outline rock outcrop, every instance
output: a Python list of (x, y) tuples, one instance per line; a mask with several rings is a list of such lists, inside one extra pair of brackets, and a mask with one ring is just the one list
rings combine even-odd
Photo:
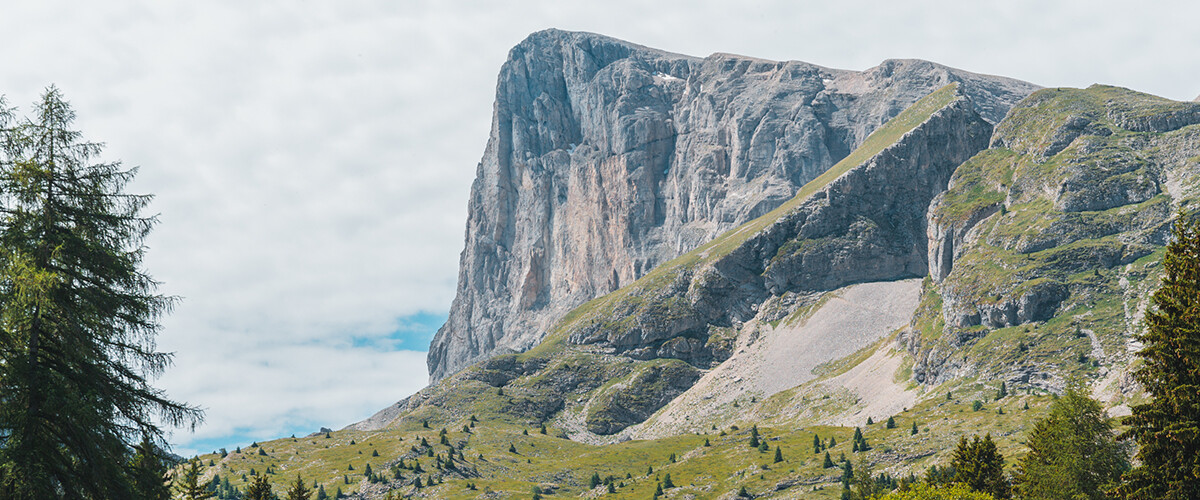
[[(927, 332), (911, 338), (910, 348), (917, 359), (913, 374), (920, 383), (935, 384), (968, 374), (981, 374), (1056, 387), (1062, 383), (1049, 374), (1077, 369), (1079, 362), (1099, 371), (1111, 366), (1127, 367), (1132, 335), (1141, 327), (1132, 317), (1146, 306), (1130, 290), (1150, 289), (1157, 278), (1155, 251), (1167, 243), (1174, 213), (1200, 194), (1200, 127), (1200, 104), (1173, 101), (1116, 87), (1095, 85), (1086, 89), (1044, 89), (1021, 101), (997, 127), (990, 147), (956, 169), (948, 190), (935, 198), (928, 211), (929, 285), (925, 296), (931, 310), (914, 318), (913, 330)], [(991, 343), (986, 351), (974, 352), (976, 343)], [(990, 333), (1007, 329), (996, 341)], [(1092, 352), (1104, 353), (1105, 359), (1096, 359)]]
[(953, 84), (927, 97), (905, 112), (920, 121), (905, 129), (894, 121), (880, 131), (887, 145), (854, 165), (837, 164), (824, 185), (809, 184), (812, 191), (785, 206), (786, 212), (769, 221), (761, 220), (724, 235), (675, 262), (666, 263), (647, 278), (622, 291), (598, 300), (566, 327), (569, 343), (594, 345), (638, 359), (678, 358), (704, 368), (724, 360), (721, 343), (709, 332), (715, 327), (726, 327), (753, 319), (767, 299), (789, 293), (830, 290), (854, 283), (922, 277), (926, 273), (925, 216), (930, 200), (944, 189), (957, 166), (988, 145), (992, 127), (975, 112), (968, 98), (957, 93)]
[[(448, 320), (433, 339), (428, 360), (432, 380), (438, 380), (486, 356), (526, 350), (544, 337), (549, 326), (574, 307), (638, 279), (654, 267), (709, 240), (721, 232), (771, 211), (862, 143), (872, 131), (923, 96), (947, 84), (957, 82), (973, 111), (994, 124), (1036, 86), (1009, 79), (975, 74), (916, 60), (891, 60), (863, 72), (830, 69), (801, 62), (777, 62), (725, 54), (697, 58), (664, 52), (593, 34), (550, 30), (534, 34), (513, 49), (499, 74), (491, 135), (472, 187), (465, 247), (461, 257), (458, 290)], [(782, 263), (772, 279), (789, 281)]]

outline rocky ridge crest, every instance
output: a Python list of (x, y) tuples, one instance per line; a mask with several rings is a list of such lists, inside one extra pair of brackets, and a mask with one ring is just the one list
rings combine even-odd
[(432, 341), (428, 360), (432, 380), (438, 380), (474, 362), (498, 354), (524, 351), (545, 337), (553, 323), (576, 306), (635, 281), (660, 264), (690, 250), (729, 229), (767, 213), (793, 197), (800, 189), (860, 145), (872, 131), (920, 98), (949, 83), (958, 83), (976, 113), (995, 124), (1015, 102), (1037, 88), (1025, 82), (965, 72), (919, 60), (890, 60), (863, 72), (831, 69), (796, 61), (780, 62), (723, 54), (700, 58), (669, 53), (594, 34), (549, 30), (532, 34), (512, 50), (499, 75), (491, 135), (472, 187), (465, 247), (461, 257), (458, 291), (447, 322)]

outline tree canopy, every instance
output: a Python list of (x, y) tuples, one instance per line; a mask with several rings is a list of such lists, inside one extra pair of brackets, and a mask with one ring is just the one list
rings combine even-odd
[(1154, 293), (1145, 317), (1146, 330), (1136, 337), (1144, 346), (1137, 354), (1143, 363), (1133, 374), (1151, 397), (1150, 401), (1132, 408), (1132, 414), (1123, 420), (1129, 427), (1119, 438), (1125, 440), (1136, 440), (1140, 448), (1136, 456), (1139, 465), (1126, 474), (1125, 481), (1117, 491), (1123, 497), (1137, 499), (1200, 499), (1200, 222), (1195, 215), (1181, 213), (1176, 219), (1174, 233), (1162, 261), (1164, 276), (1159, 290)]
[(119, 162), (97, 162), (103, 145), (83, 140), (81, 133), (71, 129), (75, 114), (56, 87), (46, 89), (30, 118), (18, 119), (12, 109), (0, 99), (0, 401), (0, 490), (13, 499), (71, 498), (133, 498), (134, 488), (128, 467), (133, 445), (144, 438), (162, 444), (160, 425), (181, 426), (200, 422), (200, 410), (169, 399), (149, 383), (169, 365), (171, 357), (154, 349), (159, 317), (170, 310), (174, 298), (155, 293), (158, 285), (142, 268), (143, 240), (157, 221), (140, 214), (151, 196), (123, 193), (124, 186), (134, 178), (135, 170), (122, 168)]
[(1048, 416), (1037, 422), (1026, 440), (1029, 452), (1017, 462), (1015, 478), (1016, 488), (1022, 498), (1039, 499), (1077, 498), (1099, 499), (1105, 497), (1105, 490), (1115, 484), (1128, 466), (1127, 456), (1123, 448), (1116, 442), (1111, 422), (1100, 403), (1088, 396), (1087, 389), (1080, 379), (1074, 379), (1068, 385), (1064, 394), (1051, 403)]

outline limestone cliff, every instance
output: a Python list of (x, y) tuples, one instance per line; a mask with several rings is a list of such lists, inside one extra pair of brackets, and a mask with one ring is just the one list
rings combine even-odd
[(913, 376), (922, 383), (935, 384), (969, 375), (995, 377), (1057, 389), (1068, 372), (1095, 379), (1116, 398), (1132, 386), (1126, 374), (1149, 291), (1156, 287), (1162, 249), (1169, 237), (1174, 215), (1180, 207), (1193, 206), (1200, 195), (1200, 104), (1173, 101), (1116, 87), (1097, 85), (1084, 89), (1044, 89), (1021, 101), (996, 128), (990, 147), (956, 169), (947, 191), (935, 198), (928, 211), (929, 276), (923, 310), (918, 312), (909, 346), (917, 360)]
[(456, 297), (448, 319), (431, 343), (428, 364), (435, 381), (490, 355), (525, 350), (546, 336), (547, 329), (572, 308), (638, 279), (659, 264), (698, 246), (720, 233), (774, 209), (861, 144), (872, 131), (923, 96), (956, 81), (975, 112), (991, 123), (998, 122), (1015, 102), (1036, 89), (1033, 85), (1009, 79), (975, 74), (917, 60), (891, 60), (863, 72), (829, 69), (801, 62), (777, 62), (725, 54), (699, 58), (664, 52), (593, 34), (551, 30), (535, 33), (511, 50), (498, 79), (491, 134), (473, 185)]

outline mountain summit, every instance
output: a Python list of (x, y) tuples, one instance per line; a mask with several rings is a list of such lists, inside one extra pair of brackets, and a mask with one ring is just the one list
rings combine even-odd
[(1039, 424), (1071, 379), (1117, 417), (1146, 396), (1131, 377), (1149, 297), (1163, 279), (1164, 257), (1178, 214), (1200, 210), (1200, 103), (1174, 101), (1118, 87), (1046, 88), (915, 61), (888, 61), (863, 73), (720, 54), (701, 59), (661, 52), (597, 35), (550, 30), (533, 34), (513, 50), (499, 77), (492, 133), (473, 190), (457, 299), (429, 354), (433, 384), (345, 429), (267, 442), (200, 457), (226, 493), (260, 478), (277, 483), (296, 474), (339, 496), (376, 499), (394, 495), (433, 498), (535, 498), (545, 495), (597, 498), (838, 498), (852, 482), (891, 490), (899, 477), (937, 476), (967, 446), (991, 448), (996, 473), (1030, 450)]
[(863, 72), (839, 70), (796, 61), (780, 62), (726, 54), (699, 58), (669, 53), (590, 33), (548, 30), (534, 33), (511, 50), (498, 79), (491, 133), (471, 191), (465, 248), (461, 256), (458, 289), (448, 319), (433, 340), (428, 357), (431, 379), (437, 381), (479, 360), (503, 353), (522, 352), (544, 339), (552, 325), (571, 309), (641, 278), (653, 268), (708, 241), (719, 234), (773, 210), (860, 145), (872, 132), (923, 96), (954, 82), (973, 110), (988, 123), (998, 123), (1011, 107), (1038, 87), (1018, 80), (971, 73), (919, 60), (889, 60)]

